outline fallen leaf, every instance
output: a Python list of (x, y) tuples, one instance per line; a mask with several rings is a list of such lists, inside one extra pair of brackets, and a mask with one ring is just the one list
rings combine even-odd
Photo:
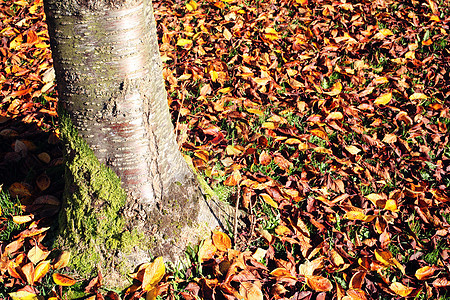
[(76, 282), (77, 281), (69, 276), (58, 273), (54, 273), (52, 276), (54, 283), (60, 286), (71, 286), (75, 284)]
[(306, 276), (306, 281), (307, 285), (315, 291), (318, 292), (325, 292), (330, 291), (334, 288), (333, 287), (332, 283), (326, 278), (321, 276), (315, 275), (309, 275), (311, 276)]
[(215, 247), (220, 251), (226, 251), (231, 248), (231, 240), (228, 236), (228, 235), (224, 233), (219, 231), (215, 231), (212, 235), (212, 240)]
[(161, 256), (157, 258), (145, 268), (145, 272), (143, 277), (142, 286), (144, 291), (149, 291), (155, 287), (161, 280), (165, 274), (165, 267), (163, 259)]
[(392, 93), (391, 92), (383, 94), (376, 98), (376, 101), (375, 99), (374, 104), (379, 105), (385, 105), (389, 103), (391, 101), (392, 97)]
[(408, 287), (399, 282), (393, 282), (389, 287), (393, 292), (402, 297), (405, 297), (409, 295), (414, 289), (413, 287)]

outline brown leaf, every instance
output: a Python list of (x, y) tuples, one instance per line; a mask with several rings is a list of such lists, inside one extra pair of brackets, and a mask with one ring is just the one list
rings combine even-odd
[(259, 281), (257, 281), (254, 283), (248, 281), (246, 282), (242, 282), (239, 288), (239, 294), (246, 300), (263, 300), (263, 294), (261, 290)]
[(262, 151), (259, 157), (259, 162), (260, 164), (265, 166), (269, 164), (271, 162), (272, 158), (265, 150), (263, 151)]

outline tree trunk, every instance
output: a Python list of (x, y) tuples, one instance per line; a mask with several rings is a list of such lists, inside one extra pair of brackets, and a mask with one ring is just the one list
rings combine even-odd
[(165, 91), (155, 23), (151, 0), (44, 0), (59, 94), (61, 135), (66, 148), (66, 185), (64, 205), (60, 217), (60, 232), (57, 245), (72, 252), (72, 268), (81, 275), (90, 275), (99, 266), (105, 274), (109, 284), (124, 284), (125, 274), (140, 263), (147, 261), (156, 256), (162, 255), (172, 261), (177, 260), (188, 242), (196, 243), (197, 239), (219, 224), (216, 203), (204, 201), (195, 177), (184, 160), (176, 144)]

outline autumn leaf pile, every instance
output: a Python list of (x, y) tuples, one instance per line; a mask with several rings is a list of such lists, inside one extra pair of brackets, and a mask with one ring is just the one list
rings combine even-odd
[[(256, 1), (229, 0), (175, 1), (154, 1), (169, 101), (180, 148), (215, 191), (246, 212), (247, 228), (227, 234), (216, 232), (191, 253), (191, 264), (184, 272), (166, 270), (159, 260), (139, 267), (132, 277), (135, 283), (121, 295), (128, 299), (160, 297), (174, 299), (386, 299), (405, 297), (420, 299), (444, 299), (450, 296), (450, 192), (450, 147), (449, 143), (450, 109), (449, 73), (450, 69), (450, 9), (447, 1)], [(0, 12), (2, 20), (1, 35), (1, 160), (2, 176), (5, 190), (18, 197), (24, 209), (20, 220), (17, 212), (1, 215), (2, 224), (22, 223), (12, 236), (1, 242), (0, 283), (9, 284), (5, 293), (20, 292), (42, 294), (53, 289), (52, 297), (64, 297), (63, 276), (55, 267), (59, 253), (37, 260), (33, 253), (49, 251), (42, 243), (46, 231), (30, 237), (25, 232), (44, 230), (60, 201), (62, 186), (57, 184), (49, 171), (61, 166), (61, 154), (53, 132), (56, 101), (48, 40), (40, 1), (2, 1)], [(97, 276), (83, 290), (101, 299), (101, 276)], [(44, 263), (49, 268), (42, 278), (36, 271)], [(105, 298), (117, 299), (117, 294), (104, 292)], [(24, 243), (12, 252), (14, 243)], [(47, 212), (36, 217), (44, 206)], [(30, 129), (35, 123), (41, 130)]]

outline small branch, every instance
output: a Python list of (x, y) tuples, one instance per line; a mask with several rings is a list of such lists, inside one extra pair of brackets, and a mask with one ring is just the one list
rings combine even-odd
[(234, 225), (234, 230), (233, 234), (235, 241), (237, 240), (237, 236), (238, 218), (238, 210), (240, 195), (240, 185), (238, 182), (237, 189), (237, 195), (235, 207)]

